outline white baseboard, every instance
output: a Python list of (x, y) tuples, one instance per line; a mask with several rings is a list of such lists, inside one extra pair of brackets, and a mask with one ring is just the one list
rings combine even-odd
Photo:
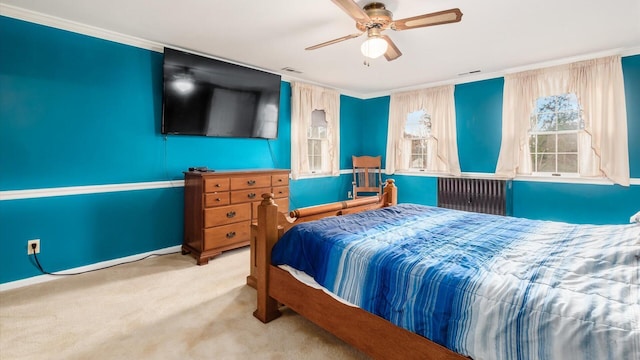
[[(84, 272), (103, 268), (123, 263), (130, 262), (141, 259), (147, 256), (154, 254), (162, 255), (181, 251), (181, 246), (179, 245), (156, 250), (144, 253), (138, 254), (116, 259), (109, 260), (76, 268), (64, 270), (65, 271), (54, 272), (57, 274), (66, 274)], [(0, 292), (18, 288), (59, 279), (64, 278), (65, 277), (50, 275), (41, 275), (11, 282), (0, 284)]]

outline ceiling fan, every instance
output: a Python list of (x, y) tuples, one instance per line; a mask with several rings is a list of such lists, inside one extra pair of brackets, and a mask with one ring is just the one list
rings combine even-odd
[(407, 30), (417, 28), (459, 22), (464, 14), (457, 8), (415, 16), (398, 20), (393, 20), (391, 12), (385, 8), (384, 4), (380, 2), (373, 2), (366, 4), (362, 9), (354, 0), (330, 0), (356, 21), (356, 26), (360, 32), (338, 38), (306, 48), (306, 50), (312, 50), (350, 39), (358, 37), (366, 32), (368, 39), (361, 46), (362, 54), (369, 58), (376, 58), (384, 54), (385, 58), (389, 61), (397, 59), (402, 53), (388, 36), (382, 34), (383, 30), (391, 29), (397, 31)]

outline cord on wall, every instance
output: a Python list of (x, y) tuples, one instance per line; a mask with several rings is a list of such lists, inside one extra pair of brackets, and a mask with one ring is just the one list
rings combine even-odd
[(267, 142), (270, 155), (274, 168), (279, 168), (278, 163), (276, 160), (276, 157), (272, 148), (271, 140), (267, 139)]
[(165, 134), (163, 137), (163, 163), (165, 178), (170, 181), (173, 180), (172, 177), (170, 177), (168, 169), (168, 160), (167, 162), (168, 152), (167, 148), (168, 146), (168, 136)]
[[(154, 256), (161, 256), (175, 254), (179, 252), (175, 252), (163, 254), (150, 254), (139, 259), (119, 263), (99, 268), (73, 273), (66, 273), (62, 274), (58, 273), (52, 273), (44, 270), (38, 259), (37, 253), (34, 251), (33, 256), (37, 267), (43, 274), (55, 276), (70, 276), (79, 275), (96, 271), (110, 268), (126, 264), (134, 263)], [(33, 250), (36, 248), (37, 244), (32, 244), (31, 246)]]
[[(272, 147), (271, 139), (267, 139), (267, 142), (269, 151), (274, 168), (278, 169), (280, 168)], [(292, 198), (292, 194), (290, 192), (289, 197), (289, 204), (290, 209), (295, 209), (295, 202)]]

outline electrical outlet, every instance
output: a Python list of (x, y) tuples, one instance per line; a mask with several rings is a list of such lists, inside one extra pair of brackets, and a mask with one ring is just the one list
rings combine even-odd
[(352, 191), (348, 191), (348, 194), (347, 196), (350, 200), (352, 197)]
[[(36, 239), (32, 240), (29, 240), (27, 246), (27, 254), (30, 255), (34, 254), (35, 252), (36, 254), (40, 253), (40, 239)], [(32, 248), (32, 244), (35, 244), (35, 249)]]

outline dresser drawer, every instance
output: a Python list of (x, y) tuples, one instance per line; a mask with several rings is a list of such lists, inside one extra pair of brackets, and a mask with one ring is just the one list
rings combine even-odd
[(217, 178), (219, 177), (204, 177), (204, 192), (215, 192), (228, 191), (229, 189), (230, 179), (223, 177)]
[(271, 188), (261, 188), (246, 190), (239, 190), (231, 192), (231, 202), (233, 203), (250, 202), (262, 199), (262, 194), (271, 192)]
[(274, 198), (278, 198), (289, 197), (289, 187), (285, 186), (280, 186), (282, 187), (273, 187), (272, 192), (274, 194)]
[[(275, 202), (280, 205), (280, 211), (286, 213), (289, 209), (288, 199), (289, 191), (289, 172), (284, 169), (261, 169), (256, 171), (248, 170), (207, 172), (193, 171), (185, 172), (184, 201), (184, 226), (182, 246), (182, 253), (192, 255), (196, 260), (198, 265), (206, 265), (209, 260), (225, 251), (249, 245), (251, 236), (250, 224), (257, 216), (257, 208), (263, 199), (262, 195), (266, 193), (273, 193)], [(252, 267), (251, 277), (256, 277)], [(252, 251), (256, 250), (254, 245)]]
[(248, 204), (239, 204), (224, 206), (208, 208), (204, 210), (204, 227), (210, 227), (234, 223), (251, 219), (251, 205), (247, 203)]
[(230, 179), (230, 186), (231, 190), (236, 190), (256, 188), (271, 187), (271, 175), (248, 175), (241, 177), (234, 177)]
[(248, 241), (250, 236), (250, 221), (244, 221), (242, 222), (205, 229), (204, 236), (204, 244), (205, 250), (210, 249), (228, 246), (239, 242)]
[(217, 206), (228, 205), (230, 202), (230, 193), (228, 192), (223, 192), (219, 193), (209, 193), (205, 194), (205, 207), (212, 207)]
[(289, 184), (289, 175), (287, 174), (279, 174), (275, 175), (272, 175), (271, 185), (274, 186), (285, 186)]
[[(278, 212), (288, 213), (289, 211), (289, 199), (287, 198), (276, 198), (278, 199), (274, 199), (274, 201), (278, 206)], [(257, 202), (252, 203), (252, 220), (256, 220), (258, 216), (258, 206), (260, 205), (261, 201), (257, 201)]]

